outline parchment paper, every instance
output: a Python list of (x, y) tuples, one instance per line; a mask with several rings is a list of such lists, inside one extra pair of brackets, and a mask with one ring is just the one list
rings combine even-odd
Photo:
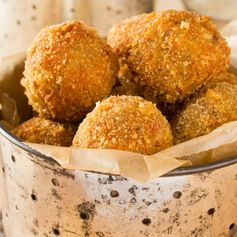
[(139, 182), (147, 182), (153, 178), (158, 177), (176, 168), (186, 164), (192, 164), (187, 160), (180, 160), (165, 156), (159, 157), (153, 157), (147, 156), (140, 154), (131, 152), (108, 149), (78, 149), (70, 147), (61, 147), (28, 143), (25, 144), (38, 151), (48, 156), (52, 157), (62, 166), (67, 169), (91, 171), (110, 174), (121, 175), (125, 177), (131, 178)]
[[(29, 146), (55, 159), (61, 165), (67, 169), (83, 170), (120, 175), (133, 179), (139, 182), (146, 182), (150, 180), (163, 175), (172, 170), (185, 165), (196, 165), (201, 163), (214, 161), (231, 157), (237, 155), (237, 121), (233, 121), (218, 128), (209, 134), (186, 142), (169, 148), (151, 156), (144, 155), (126, 151), (94, 149), (78, 149), (36, 144), (26, 143)], [(18, 55), (3, 59), (0, 62), (4, 61), (4, 68), (5, 72), (0, 76), (0, 84), (3, 80), (6, 85), (4, 88), (19, 88), (18, 95), (21, 99), (15, 99), (17, 107), (11, 111), (18, 111), (22, 113), (24, 120), (31, 115), (29, 106), (23, 105), (18, 101), (26, 101), (22, 89), (19, 85), (20, 78), (22, 77), (22, 72), (15, 69), (21, 65), (24, 59), (24, 54)], [(232, 49), (232, 53), (231, 57), (232, 67), (236, 71), (237, 49), (237, 40), (236, 35), (227, 35), (227, 41), (232, 40), (230, 45)], [(17, 124), (10, 120), (11, 125), (14, 126)], [(5, 89), (3, 92), (8, 93)], [(2, 104), (2, 109), (5, 107)], [(2, 115), (4, 114), (2, 110)]]

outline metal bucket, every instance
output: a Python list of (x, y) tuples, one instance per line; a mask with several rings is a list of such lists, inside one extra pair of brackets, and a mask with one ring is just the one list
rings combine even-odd
[(77, 171), (69, 171), (62, 168), (49, 157), (43, 155), (31, 149), (19, 141), (3, 128), (0, 128), (1, 146), (1, 172), (3, 184), (1, 188), (4, 194), (3, 207), (3, 217), (4, 237), (30, 237), (34, 236), (45, 237), (53, 237), (57, 236), (68, 237), (78, 236), (99, 237), (136, 237), (145, 236), (150, 237), (161, 236), (188, 237), (192, 236), (199, 237), (213, 237), (236, 236), (237, 228), (237, 158), (231, 159), (197, 167), (180, 168), (170, 173), (165, 177), (158, 178), (146, 184), (140, 184), (122, 177), (105, 174)]

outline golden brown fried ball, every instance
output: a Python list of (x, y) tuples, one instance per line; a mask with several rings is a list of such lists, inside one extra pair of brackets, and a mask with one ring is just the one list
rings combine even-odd
[(35, 117), (23, 123), (12, 130), (12, 132), (15, 136), (24, 141), (35, 143), (53, 145), (59, 146), (63, 146), (67, 147), (72, 145), (72, 141), (78, 127), (76, 125), (69, 123), (62, 123), (56, 122), (46, 119), (39, 117)]
[(84, 115), (94, 107), (97, 101), (105, 98), (109, 95), (117, 73), (117, 58), (112, 52), (111, 48), (106, 43), (97, 33), (94, 29), (78, 21), (72, 21), (44, 28), (39, 32), (27, 53), (27, 57), (24, 74), (25, 78), (22, 81), (22, 85), (26, 88), (26, 92), (29, 102), (38, 113), (41, 116), (62, 121), (78, 121), (82, 119)]
[(177, 101), (181, 101), (186, 97), (191, 94), (204, 85), (215, 76), (224, 71), (229, 67), (229, 59), (230, 51), (224, 39), (218, 32), (215, 25), (211, 21), (209, 17), (199, 15), (193, 12), (169, 10), (158, 13), (145, 14), (125, 21), (115, 26), (109, 33), (108, 42), (120, 57), (125, 58), (130, 70), (134, 72), (137, 76), (135, 77), (137, 84), (147, 86), (156, 90), (161, 100), (165, 102), (175, 103)]
[(225, 123), (237, 120), (237, 78), (232, 74), (226, 73), (218, 77), (215, 82), (210, 83), (199, 91), (194, 94), (193, 97), (186, 101), (184, 104), (177, 112), (171, 123), (174, 139), (175, 144), (177, 144), (199, 136), (207, 134), (216, 128), (220, 126)]
[(92, 112), (88, 114), (84, 121), (80, 125), (78, 130), (73, 140), (73, 146), (81, 148), (94, 148), (115, 149), (135, 152), (145, 154), (153, 154), (172, 145), (172, 136), (170, 126), (166, 119), (156, 107), (154, 104), (136, 96), (110, 96), (110, 97), (101, 102)]

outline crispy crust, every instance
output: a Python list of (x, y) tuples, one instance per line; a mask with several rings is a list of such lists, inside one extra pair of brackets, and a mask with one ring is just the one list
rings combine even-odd
[(180, 101), (194, 92), (214, 77), (224, 71), (229, 67), (229, 60), (230, 50), (222, 36), (218, 32), (215, 25), (211, 21), (209, 17), (199, 15), (192, 12), (171, 10), (158, 13), (144, 14), (123, 22), (114, 27), (110, 32), (108, 42), (113, 47), (115, 52), (121, 57), (126, 58), (126, 62), (131, 70), (136, 74), (135, 79), (138, 84), (148, 86), (154, 89), (157, 93), (162, 101), (173, 103)]
[(136, 78), (135, 80), (136, 75), (130, 70), (126, 62), (121, 58), (120, 57), (119, 62), (120, 68), (118, 74), (117, 82), (112, 90), (111, 95), (126, 95), (139, 96), (145, 99), (154, 103), (159, 107), (160, 102), (157, 92), (153, 89), (149, 87), (145, 86), (141, 86), (136, 83)]
[(117, 57), (113, 54), (111, 49), (102, 38), (101, 39), (94, 29), (78, 21), (71, 21), (62, 24), (48, 27), (42, 29), (27, 52), (27, 57), (22, 85), (26, 88), (26, 94), (30, 103), (40, 116), (56, 119), (62, 121), (78, 121), (82, 119), (84, 115), (92, 109), (97, 101), (107, 97), (109, 94), (114, 83), (118, 68), (117, 63)]
[(83, 148), (97, 148), (114, 149), (130, 151), (146, 154), (153, 154), (172, 145), (172, 136), (170, 126), (166, 119), (156, 107), (155, 105), (150, 102), (146, 101), (140, 97), (134, 96), (110, 96), (98, 105), (92, 112), (88, 114), (85, 120), (81, 123), (77, 132), (73, 140), (73, 146)]
[(225, 123), (237, 120), (237, 78), (233, 74), (225, 73), (215, 79), (217, 80), (208, 84), (203, 88), (192, 96), (192, 98), (188, 99), (184, 104), (177, 112), (171, 123), (174, 139), (175, 144), (177, 144), (199, 136), (207, 134), (216, 128), (220, 126)]
[(112, 27), (108, 33), (107, 41), (114, 51), (119, 57), (127, 57), (129, 53), (129, 51), (132, 46), (133, 37), (134, 37), (138, 38), (139, 36), (142, 32), (144, 28), (144, 25), (147, 24), (147, 21), (152, 18), (152, 14), (149, 19), (147, 14), (142, 14), (140, 15), (134, 16), (130, 18), (124, 20), (118, 23)]
[(14, 129), (12, 131), (13, 134), (20, 139), (24, 141), (35, 143), (53, 145), (59, 146), (63, 146), (67, 147), (72, 145), (72, 141), (78, 127), (76, 125), (68, 123), (61, 123), (38, 117), (35, 117), (23, 123)]
[(121, 85), (117, 85), (112, 89), (111, 94), (112, 95), (125, 95), (130, 96), (128, 95), (133, 96), (140, 96), (140, 94), (141, 94), (139, 89), (136, 84), (135, 84), (131, 82), (126, 83), (128, 84)]

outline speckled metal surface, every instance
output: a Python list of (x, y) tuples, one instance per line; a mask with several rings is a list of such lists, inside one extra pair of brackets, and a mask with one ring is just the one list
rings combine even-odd
[(42, 159), (20, 148), (1, 135), (1, 144), (2, 150), (0, 171), (3, 176), (3, 189), (4, 194), (3, 207), (3, 224), (5, 237), (30, 237), (34, 236), (45, 237), (61, 236), (66, 237), (80, 236), (97, 237), (147, 237), (162, 236), (188, 237), (192, 236), (199, 237), (222, 237), (226, 236), (233, 237), (237, 234), (237, 168), (236, 164), (210, 172), (188, 175), (158, 178), (147, 184), (140, 184), (122, 177), (88, 172), (75, 171), (66, 171), (56, 164)]

